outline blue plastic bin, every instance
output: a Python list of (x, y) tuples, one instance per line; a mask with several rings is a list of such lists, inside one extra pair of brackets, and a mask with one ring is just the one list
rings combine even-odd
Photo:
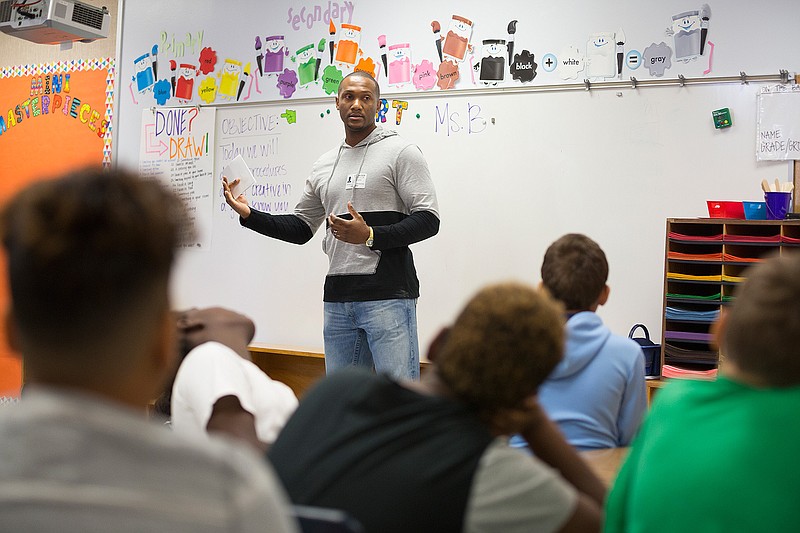
[(748, 220), (766, 220), (767, 216), (766, 203), (764, 202), (754, 202), (744, 201), (743, 204), (745, 218)]

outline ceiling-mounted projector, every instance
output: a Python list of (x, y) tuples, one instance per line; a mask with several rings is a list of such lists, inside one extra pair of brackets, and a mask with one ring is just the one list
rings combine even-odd
[(106, 7), (98, 7), (75, 0), (0, 0), (0, 31), (10, 35), (41, 44), (57, 44), (74, 41), (89, 42), (109, 36), (110, 16)]

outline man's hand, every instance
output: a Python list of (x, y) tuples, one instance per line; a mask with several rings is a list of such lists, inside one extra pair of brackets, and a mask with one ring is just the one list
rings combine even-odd
[(363, 218), (354, 208), (351, 202), (348, 202), (348, 211), (353, 216), (352, 220), (346, 220), (331, 214), (328, 219), (330, 228), (334, 237), (341, 241), (353, 244), (365, 244), (370, 234), (369, 226), (365, 222)]
[(249, 206), (246, 197), (241, 194), (234, 198), (230, 189), (241, 181), (238, 178), (229, 184), (227, 177), (223, 176), (223, 190), (226, 203), (243, 219), (247, 219), (252, 211)]

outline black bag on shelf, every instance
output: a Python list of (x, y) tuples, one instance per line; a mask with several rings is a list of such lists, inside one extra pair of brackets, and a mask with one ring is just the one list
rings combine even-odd
[[(660, 376), (660, 363), (661, 345), (651, 341), (648, 330), (644, 324), (635, 324), (630, 331), (628, 337), (639, 344), (643, 352), (645, 361), (645, 375), (649, 377), (655, 377)], [(634, 337), (633, 335), (639, 327), (644, 331), (644, 337)]]

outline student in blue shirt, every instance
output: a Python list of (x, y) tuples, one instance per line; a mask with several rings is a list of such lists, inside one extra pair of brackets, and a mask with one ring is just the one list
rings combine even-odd
[[(628, 446), (638, 429), (646, 409), (646, 388), (644, 374), (644, 359), (640, 346), (628, 338), (614, 334), (604, 325), (596, 310), (608, 300), (611, 288), (607, 285), (608, 264), (605, 254), (598, 244), (587, 236), (579, 234), (567, 234), (552, 243), (546, 252), (541, 269), (542, 286), (556, 299), (563, 303), (567, 312), (565, 356), (538, 390), (540, 403), (552, 420), (556, 422), (570, 444), (581, 450)], [(516, 437), (511, 444), (519, 442)]]

